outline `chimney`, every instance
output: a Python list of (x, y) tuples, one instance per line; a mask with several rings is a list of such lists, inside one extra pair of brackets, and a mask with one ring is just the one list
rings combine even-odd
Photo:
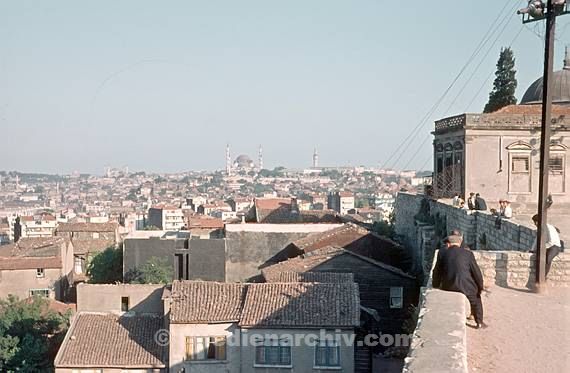
[(296, 197), (291, 197), (291, 213), (299, 214), (299, 209)]

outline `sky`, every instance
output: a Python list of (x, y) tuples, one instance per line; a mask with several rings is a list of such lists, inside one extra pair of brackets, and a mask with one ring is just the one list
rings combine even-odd
[[(259, 145), (263, 146), (265, 167), (309, 167), (315, 146), (319, 151), (320, 165), (358, 165), (431, 169), (431, 140), (429, 136), (435, 119), (464, 112), (480, 112), (487, 101), (500, 48), (512, 44), (516, 59), (519, 100), (528, 86), (542, 74), (544, 23), (523, 26), (514, 11), (527, 3), (521, 0), (455, 1), (316, 0), (170, 1), (16, 1), (0, 0), (0, 170), (54, 173), (83, 172), (101, 174), (106, 166), (153, 172), (173, 172), (224, 168), (226, 144), (230, 144), (232, 157), (245, 153), (256, 159)], [(468, 60), (499, 14), (499, 20), (490, 40), (466, 69), (435, 111), (429, 112)], [(558, 19), (555, 69), (561, 69), (565, 44), (570, 44), (570, 15)]]

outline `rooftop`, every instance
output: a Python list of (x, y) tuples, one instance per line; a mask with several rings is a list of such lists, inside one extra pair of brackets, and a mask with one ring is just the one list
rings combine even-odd
[(193, 281), (174, 281), (172, 285), (171, 296), (173, 300), (170, 319), (172, 323), (195, 323), (236, 322), (240, 320), (241, 310), (246, 288), (245, 284)]
[(92, 367), (103, 368), (158, 368), (165, 367), (166, 355), (165, 348), (156, 343), (154, 337), (157, 332), (164, 327), (162, 317), (156, 316), (119, 316), (110, 314), (88, 313), (79, 313), (76, 317), (71, 328), (68, 332), (55, 360), (55, 367), (76, 367), (87, 368)]
[(267, 283), (249, 285), (240, 325), (247, 327), (273, 327), (277, 326), (296, 327), (345, 327), (350, 328), (359, 326), (360, 303), (358, 285), (354, 283)]
[(36, 238), (27, 238), (22, 238), (16, 243), (0, 246), (0, 270), (17, 270), (22, 269), (53, 268), (62, 268), (62, 263), (60, 255), (61, 245), (67, 241), (62, 237)]
[[(467, 113), (450, 117), (444, 118), (435, 122), (435, 133), (443, 133), (460, 129), (517, 129), (521, 130), (538, 129), (541, 125), (541, 117), (540, 106), (530, 105), (514, 105), (502, 109), (496, 113), (473, 114)], [(565, 116), (570, 116), (570, 106), (553, 105), (553, 109), (552, 113), (554, 117), (558, 117), (556, 122), (557, 130), (570, 131), (570, 118), (565, 118)]]
[(118, 224), (113, 222), (101, 223), (59, 223), (57, 230), (59, 232), (114, 232), (117, 230)]

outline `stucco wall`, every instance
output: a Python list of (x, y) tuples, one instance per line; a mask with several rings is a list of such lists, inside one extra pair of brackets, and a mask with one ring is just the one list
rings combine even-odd
[[(332, 371), (329, 369), (314, 369), (315, 355), (315, 346), (309, 346), (304, 343), (297, 345), (293, 342), (291, 352), (292, 369), (260, 367), (254, 367), (255, 357), (255, 346), (249, 345), (242, 348), (242, 356), (243, 372), (249, 372), (264, 373), (285, 371), (298, 372), (306, 372), (323, 373)], [(248, 338), (252, 335), (266, 336), (289, 337), (295, 338), (295, 334), (304, 336), (311, 335), (319, 336), (320, 330), (310, 329), (247, 329), (243, 331), (243, 338)], [(340, 340), (340, 361), (341, 367), (335, 371), (348, 372), (354, 372), (354, 345), (348, 344), (341, 342), (353, 335), (353, 330), (338, 333)]]
[(124, 240), (123, 267), (123, 274), (136, 267), (140, 267), (153, 257), (165, 258), (172, 269), (173, 279), (178, 279), (179, 272), (179, 268), (175, 260), (175, 254), (182, 255), (183, 260), (182, 275), (181, 279), (186, 279), (187, 274), (189, 279), (196, 280), (225, 281), (225, 239), (205, 239), (193, 238), (189, 240), (181, 239), (163, 239), (156, 237), (150, 238), (129, 238)]
[(121, 297), (129, 297), (129, 305), (130, 311), (138, 313), (150, 313), (163, 314), (163, 304), (161, 299), (164, 285), (128, 284), (85, 284), (85, 283), (77, 285), (77, 312), (106, 312), (118, 314), (122, 313), (121, 308)]
[[(177, 372), (184, 368), (188, 371), (196, 373), (236, 373), (240, 371), (240, 351), (239, 346), (231, 346), (230, 337), (236, 338), (239, 342), (240, 335), (240, 331), (235, 323), (221, 323), (219, 324), (170, 324), (169, 355), (169, 361), (170, 371)], [(185, 361), (186, 336), (197, 336), (201, 337), (214, 336), (226, 336), (228, 339), (225, 361)]]
[(260, 274), (260, 267), (283, 260), (299, 253), (292, 248), (288, 247), (291, 242), (311, 234), (326, 231), (342, 225), (336, 224), (231, 224), (226, 226), (226, 260), (225, 265), (227, 282), (245, 281)]
[(62, 284), (61, 285), (62, 274), (60, 269), (44, 269), (44, 278), (37, 278), (36, 273), (36, 269), (26, 269), (24, 270), (0, 270), (0, 298), (6, 298), (10, 293), (22, 299), (30, 297), (30, 290), (35, 289), (50, 289), (50, 298), (60, 300), (64, 300), (60, 297)]
[[(507, 198), (516, 203), (527, 204), (537, 200), (539, 175), (539, 157), (538, 150), (540, 146), (539, 133), (532, 134), (530, 130), (508, 131), (507, 136), (503, 130), (482, 130), (468, 129), (466, 133), (466, 170), (466, 193), (473, 192), (481, 192), (490, 201), (497, 201), (502, 198)], [(509, 172), (510, 163), (508, 146), (519, 141), (523, 141), (531, 145), (534, 150), (530, 153), (531, 157), (530, 166), (530, 192), (520, 192), (509, 190), (509, 177), (514, 177)], [(570, 203), (570, 195), (568, 188), (568, 183), (570, 168), (567, 154), (565, 167), (566, 167), (565, 193), (556, 195), (556, 200), (561, 203)], [(553, 140), (560, 140), (565, 146), (570, 146), (570, 140), (565, 136), (553, 136)], [(551, 186), (552, 190), (558, 190), (559, 184)], [(502, 169), (498, 162), (502, 157)], [(553, 183), (559, 183), (560, 180), (553, 179)]]

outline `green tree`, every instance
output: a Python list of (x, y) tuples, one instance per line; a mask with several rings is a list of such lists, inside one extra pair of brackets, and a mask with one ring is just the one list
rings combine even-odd
[(53, 360), (66, 332), (69, 323), (70, 313), (63, 315), (49, 310), (47, 300), (38, 297), (30, 301), (22, 301), (12, 295), (4, 300), (0, 300), (0, 372), (46, 372), (53, 371)]
[(126, 282), (137, 284), (166, 284), (172, 281), (172, 269), (166, 258), (152, 257), (141, 267), (129, 271), (125, 276)]
[(122, 279), (123, 256), (122, 249), (110, 247), (105, 250), (97, 254), (89, 261), (87, 269), (87, 274), (90, 278), (88, 282), (96, 284), (107, 284), (111, 283), (122, 282), (123, 278)]
[(161, 229), (153, 225), (148, 225), (144, 227), (143, 230), (148, 231), (156, 231)]
[(372, 230), (373, 231), (379, 235), (387, 237), (391, 239), (395, 238), (395, 229), (394, 225), (395, 221), (395, 214), (391, 213), (389, 217), (388, 221), (378, 221), (373, 223)]
[(489, 113), (494, 112), (506, 106), (516, 104), (517, 100), (515, 96), (514, 97), (517, 86), (515, 63), (515, 59), (511, 48), (502, 48), (500, 54), (497, 64), (496, 77), (494, 81), (493, 88), (489, 96), (489, 100), (484, 109), (484, 113)]

